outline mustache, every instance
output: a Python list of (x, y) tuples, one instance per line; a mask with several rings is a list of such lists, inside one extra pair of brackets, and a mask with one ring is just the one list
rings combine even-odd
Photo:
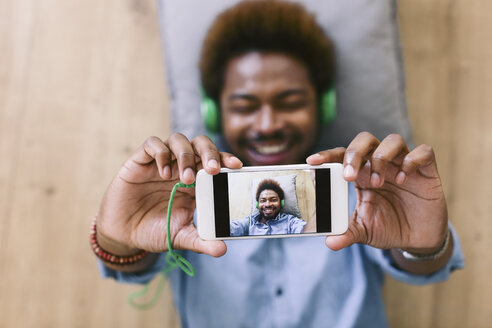
[(256, 142), (264, 142), (274, 140), (283, 140), (287, 137), (286, 133), (280, 130), (276, 131), (275, 130), (272, 134), (266, 135), (260, 132), (254, 132), (247, 138), (251, 141)]
[(278, 141), (291, 140), (299, 140), (303, 137), (300, 133), (296, 132), (286, 132), (282, 130), (276, 130), (271, 133), (267, 134), (260, 132), (256, 131), (252, 131), (242, 138), (239, 141), (241, 145), (245, 145), (248, 143), (265, 143)]

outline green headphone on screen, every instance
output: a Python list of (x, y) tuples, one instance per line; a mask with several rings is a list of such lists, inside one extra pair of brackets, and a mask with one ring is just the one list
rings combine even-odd
[[(282, 208), (283, 206), (284, 208), (285, 201), (286, 200), (282, 199), (280, 204)], [(256, 201), (256, 208), (259, 208), (259, 203), (260, 202)]]
[[(219, 113), (219, 108), (216, 103), (213, 99), (207, 96), (202, 87), (202, 99), (200, 107), (202, 116), (207, 130), (212, 133), (216, 133), (220, 132), (221, 128), (220, 117)], [(334, 88), (330, 88), (321, 95), (319, 106), (322, 122), (323, 124), (327, 124), (332, 123), (335, 119), (337, 115), (336, 108), (336, 93)]]

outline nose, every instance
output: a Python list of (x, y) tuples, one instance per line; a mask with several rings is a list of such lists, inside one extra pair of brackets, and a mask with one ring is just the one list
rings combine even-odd
[(272, 134), (282, 128), (281, 126), (278, 115), (277, 116), (274, 107), (269, 104), (263, 104), (259, 112), (255, 126), (257, 131), (265, 135)]

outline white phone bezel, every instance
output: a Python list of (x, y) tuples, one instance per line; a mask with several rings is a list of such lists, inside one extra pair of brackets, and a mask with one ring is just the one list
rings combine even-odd
[(348, 183), (342, 178), (343, 166), (338, 163), (327, 163), (319, 165), (300, 164), (292, 165), (258, 166), (251, 166), (233, 170), (225, 168), (220, 169), (220, 173), (246, 172), (292, 170), (302, 170), (311, 169), (330, 168), (331, 182), (331, 188), (332, 232), (326, 233), (308, 233), (296, 234), (274, 235), (251, 236), (221, 237), (217, 238), (215, 234), (215, 220), (214, 207), (213, 176), (207, 173), (202, 169), (197, 173), (196, 184), (197, 227), (200, 238), (207, 240), (229, 240), (259, 238), (274, 238), (297, 237), (327, 235), (339, 235), (345, 233), (348, 227)]

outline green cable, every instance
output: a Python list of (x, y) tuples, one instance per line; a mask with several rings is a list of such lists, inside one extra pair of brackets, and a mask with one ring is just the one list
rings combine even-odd
[(160, 272), (161, 278), (156, 289), (154, 296), (148, 303), (138, 303), (134, 300), (149, 293), (150, 283), (147, 283), (142, 290), (131, 293), (128, 297), (128, 301), (131, 306), (139, 310), (146, 310), (155, 306), (162, 292), (164, 285), (165, 279), (168, 273), (178, 267), (189, 276), (195, 276), (196, 272), (192, 264), (181, 255), (173, 250), (171, 241), (170, 230), (171, 213), (173, 201), (177, 188), (183, 187), (184, 188), (194, 188), (196, 183), (189, 184), (189, 185), (179, 182), (174, 185), (174, 186), (171, 192), (167, 213), (167, 240), (168, 252), (166, 256), (166, 261), (168, 265)]

